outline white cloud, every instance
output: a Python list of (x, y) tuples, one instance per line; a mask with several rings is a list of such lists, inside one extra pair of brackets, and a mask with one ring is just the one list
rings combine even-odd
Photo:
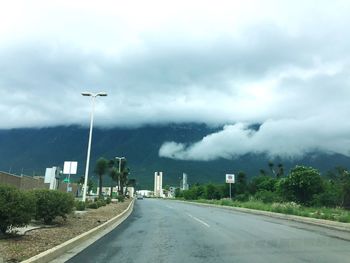
[[(350, 43), (349, 23), (350, 1), (219, 1), (127, 1), (14, 1), (2, 2), (0, 13), (0, 128), (35, 127), (76, 124), (88, 124), (90, 101), (79, 94), (86, 90), (108, 92), (108, 97), (98, 99), (96, 107), (96, 125), (107, 127), (189, 122), (202, 122), (211, 125), (227, 125), (223, 131), (206, 137), (193, 145), (164, 144), (160, 152), (163, 156), (185, 159), (204, 159), (227, 158), (253, 151), (275, 155), (296, 156), (315, 150), (348, 154), (346, 137), (349, 132), (347, 118), (350, 114), (348, 103), (350, 95), (349, 65)], [(260, 130), (253, 134), (245, 127), (256, 122), (262, 124)]]
[(161, 147), (159, 151), (159, 156), (164, 157), (183, 160), (199, 160), (204, 161), (213, 160), (221, 158), (230, 159), (251, 153), (258, 154), (265, 154), (271, 157), (293, 158), (299, 158), (309, 153), (322, 152), (329, 154), (342, 154), (346, 156), (350, 156), (350, 142), (349, 137), (350, 129), (350, 125), (340, 125), (341, 129), (339, 129), (339, 120), (332, 120), (322, 124), (322, 119), (317, 118), (298, 120), (294, 119), (276, 120), (270, 120), (261, 125), (258, 130), (249, 129), (248, 126), (241, 123), (225, 126), (222, 131), (207, 135), (201, 140), (192, 144), (187, 145), (182, 143), (170, 142), (165, 142)]

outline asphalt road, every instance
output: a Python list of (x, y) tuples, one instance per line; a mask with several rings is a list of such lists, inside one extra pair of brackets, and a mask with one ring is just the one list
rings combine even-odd
[(172, 262), (188, 263), (197, 262), (283, 262), (332, 262), (350, 262), (350, 240), (350, 234), (343, 233), (319, 227), (283, 220), (237, 212), (219, 208), (205, 207), (179, 202), (151, 199), (137, 200), (133, 213), (123, 224), (72, 258), (68, 262), (86, 263), (93, 262), (153, 263)]

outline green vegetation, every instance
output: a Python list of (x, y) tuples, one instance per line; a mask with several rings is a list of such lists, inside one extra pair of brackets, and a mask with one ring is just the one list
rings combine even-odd
[(75, 207), (77, 211), (84, 211), (86, 208), (86, 203), (82, 201), (75, 201)]
[[(21, 191), (13, 187), (0, 185), (0, 231), (3, 235), (14, 227), (22, 227), (28, 224), (34, 218), (37, 220), (41, 220), (47, 224), (51, 224), (54, 219), (59, 216), (65, 219), (67, 215), (72, 212), (74, 205), (74, 198), (69, 194), (57, 191), (44, 189), (28, 191), (30, 192)], [(84, 203), (80, 203), (75, 205), (81, 207)]]
[(94, 209), (98, 209), (100, 207), (105, 206), (110, 203), (111, 203), (111, 198), (109, 197), (105, 198), (107, 199), (101, 198), (95, 198), (94, 201), (88, 201), (86, 204), (87, 208)]
[(124, 202), (125, 198), (123, 195), (118, 195), (117, 198), (118, 202)]
[(74, 205), (74, 199), (72, 195), (58, 191), (53, 190), (41, 189), (36, 190), (32, 190), (31, 192), (35, 197), (36, 204), (36, 208), (35, 219), (38, 220), (43, 220), (45, 224), (51, 224), (54, 219), (59, 216), (65, 219), (67, 215), (72, 212)]
[(103, 179), (102, 179), (106, 172), (107, 172), (108, 164), (108, 160), (102, 157), (101, 156), (96, 162), (95, 168), (94, 171), (99, 177), (99, 195), (100, 199), (103, 195), (102, 193)]
[(35, 201), (33, 196), (28, 193), (20, 191), (13, 187), (9, 186), (4, 186), (0, 185), (0, 233), (5, 234), (9, 230), (14, 227), (22, 227), (28, 224), (32, 218), (35, 212)]
[(88, 206), (87, 207), (91, 209), (95, 209), (99, 208), (98, 203), (96, 202), (91, 202), (93, 203), (88, 203)]
[(195, 202), (236, 207), (246, 208), (265, 211), (294, 215), (330, 220), (342, 222), (350, 223), (350, 211), (339, 208), (315, 207), (308, 207), (300, 205), (294, 202), (274, 203), (265, 203), (259, 200), (254, 199), (247, 201), (243, 202), (234, 200), (227, 199), (215, 200), (210, 200), (200, 199)]
[(297, 166), (292, 169), (287, 176), (285, 175), (282, 163), (277, 166), (278, 170), (274, 171), (274, 164), (270, 161), (269, 166), (271, 173), (270, 175), (261, 169), (260, 175), (255, 177), (248, 181), (245, 173), (239, 172), (236, 177), (236, 182), (232, 186), (232, 194), (233, 200), (228, 199), (229, 195), (229, 188), (228, 184), (215, 185), (210, 183), (205, 185), (195, 184), (189, 190), (181, 191), (176, 191), (176, 197), (186, 200), (199, 200), (199, 202), (213, 203), (223, 205), (242, 207), (267, 211), (311, 217), (332, 220), (343, 222), (350, 222), (350, 202), (350, 172), (343, 168), (338, 168), (334, 171), (329, 172), (325, 177), (321, 177), (320, 171), (311, 167)]
[(127, 196), (127, 189), (124, 193), (126, 186), (136, 186), (136, 179), (129, 179), (128, 176), (130, 174), (130, 170), (127, 166), (127, 162), (126, 158), (118, 159), (114, 159), (108, 160), (102, 157), (97, 160), (95, 167), (95, 172), (99, 177), (99, 197), (101, 200), (103, 196), (102, 189), (103, 184), (102, 179), (104, 175), (108, 174), (110, 178), (110, 198), (114, 197), (113, 192), (113, 186), (117, 184), (118, 186), (118, 196)]

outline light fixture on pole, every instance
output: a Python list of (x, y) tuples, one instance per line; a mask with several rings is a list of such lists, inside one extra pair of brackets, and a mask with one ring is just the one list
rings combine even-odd
[(116, 157), (114, 158), (119, 160), (119, 167), (118, 172), (119, 170), (118, 183), (118, 194), (120, 191), (120, 181), (121, 167), (121, 162), (123, 159), (127, 159), (124, 157)]
[(83, 192), (83, 196), (82, 201), (85, 202), (86, 200), (87, 183), (88, 179), (89, 164), (90, 158), (91, 143), (92, 137), (92, 132), (94, 116), (95, 100), (96, 97), (99, 96), (107, 96), (107, 93), (105, 92), (94, 93), (88, 92), (82, 92), (81, 94), (84, 96), (88, 96), (92, 97), (92, 107), (90, 120), (90, 124), (89, 139), (88, 144), (87, 157), (85, 173), (84, 182)]

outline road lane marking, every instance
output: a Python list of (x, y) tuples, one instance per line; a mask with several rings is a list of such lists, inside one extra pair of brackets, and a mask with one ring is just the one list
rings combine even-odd
[(188, 213), (187, 214), (188, 216), (200, 223), (209, 228), (211, 226), (202, 220)]
[(174, 209), (174, 208), (168, 205), (165, 206), (170, 209)]

